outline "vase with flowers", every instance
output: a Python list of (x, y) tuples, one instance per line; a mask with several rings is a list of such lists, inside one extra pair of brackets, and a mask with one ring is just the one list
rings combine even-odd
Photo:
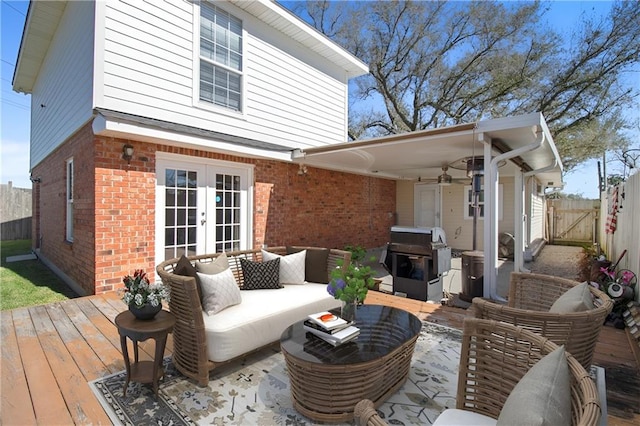
[(153, 319), (158, 312), (162, 309), (162, 300), (170, 301), (169, 289), (161, 283), (157, 283), (151, 284), (145, 272), (141, 268), (134, 271), (133, 276), (127, 274), (123, 279), (124, 286), (122, 300), (128, 305), (129, 309), (136, 318), (144, 320), (148, 320)]
[(370, 267), (359, 264), (350, 263), (345, 269), (340, 263), (331, 273), (331, 279), (326, 289), (334, 298), (342, 301), (341, 317), (348, 321), (355, 320), (358, 305), (362, 304), (366, 297), (368, 290), (373, 287), (375, 283), (373, 277), (372, 271)]

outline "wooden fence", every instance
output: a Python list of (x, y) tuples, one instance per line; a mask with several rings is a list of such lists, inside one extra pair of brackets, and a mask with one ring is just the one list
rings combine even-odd
[(2, 241), (8, 240), (27, 239), (32, 239), (32, 190), (24, 188), (14, 188), (11, 181), (9, 184), (0, 184), (0, 237)]
[(547, 201), (547, 207), (549, 222), (549, 237), (550, 243), (554, 244), (567, 245), (572, 244), (591, 245), (597, 242), (598, 230), (600, 219), (600, 200), (593, 200), (554, 199)]
[[(621, 259), (616, 270), (629, 269), (640, 277), (640, 173), (636, 172), (623, 183), (615, 187), (609, 188), (607, 192), (602, 194), (601, 214), (602, 218), (600, 229), (602, 248), (608, 259), (614, 263)], [(636, 284), (635, 300), (640, 302), (640, 286)], [(615, 232), (607, 232), (608, 227), (615, 219)]]

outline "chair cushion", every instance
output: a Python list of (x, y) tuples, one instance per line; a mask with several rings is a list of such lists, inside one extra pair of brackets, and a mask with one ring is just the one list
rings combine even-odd
[(432, 426), (456, 426), (463, 425), (486, 426), (496, 426), (496, 420), (488, 416), (474, 412), (460, 409), (446, 409), (438, 416)]
[(276, 259), (280, 259), (279, 266), (279, 280), (280, 284), (305, 284), (305, 261), (307, 252), (304, 250), (298, 253), (283, 256), (263, 250), (262, 251), (262, 257), (263, 261), (268, 261)]
[(571, 411), (571, 400), (570, 375), (564, 345), (539, 360), (518, 382), (506, 400), (498, 418), (497, 425), (568, 425), (572, 424)]
[(210, 262), (203, 262), (199, 261), (195, 263), (195, 265), (197, 272), (205, 274), (217, 274), (229, 268), (228, 258), (224, 252)]
[(217, 274), (210, 274), (198, 273), (201, 284), (203, 295), (203, 310), (209, 315), (214, 315), (219, 312), (228, 307), (241, 303), (241, 295), (240, 290), (233, 273), (230, 268), (228, 268)]
[(305, 261), (305, 280), (308, 282), (328, 284), (329, 280), (327, 269), (327, 264), (330, 250), (325, 248), (304, 248), (288, 246), (286, 249), (288, 254), (296, 253), (303, 250), (307, 250)]
[(277, 289), (284, 288), (280, 285), (279, 276), (279, 267), (280, 259), (278, 258), (265, 262), (254, 262), (244, 258), (240, 258), (241, 267), (244, 279), (242, 290), (271, 289)]
[(202, 302), (202, 292), (196, 268), (192, 265), (188, 258), (184, 255), (182, 255), (174, 268), (173, 273), (177, 274), (177, 275), (194, 277), (196, 281), (196, 288), (198, 295), (200, 301)]
[(587, 282), (584, 282), (575, 286), (567, 291), (558, 298), (549, 309), (549, 313), (565, 313), (580, 312), (593, 309), (595, 308)]

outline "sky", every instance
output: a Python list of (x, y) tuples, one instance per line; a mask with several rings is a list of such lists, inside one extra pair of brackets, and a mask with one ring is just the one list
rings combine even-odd
[[(26, 95), (13, 92), (11, 83), (29, 1), (12, 1), (0, 0), (1, 82), (2, 86), (0, 112), (0, 183), (4, 184), (11, 181), (14, 187), (31, 188), (29, 177), (30, 97)], [(550, 24), (560, 30), (568, 28), (577, 23), (582, 11), (590, 16), (608, 13), (610, 1), (576, 1), (553, 1), (551, 12), (548, 16)], [(565, 187), (562, 192), (569, 194), (576, 194), (595, 199), (599, 198), (597, 160), (592, 160), (578, 167), (572, 172), (565, 175)]]

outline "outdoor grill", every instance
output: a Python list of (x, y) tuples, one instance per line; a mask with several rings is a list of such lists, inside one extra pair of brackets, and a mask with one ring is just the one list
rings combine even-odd
[(446, 246), (445, 231), (438, 227), (428, 228), (422, 228), (395, 226), (390, 229), (390, 241), (383, 251), (380, 262), (392, 276), (394, 294), (408, 297), (416, 300), (440, 302), (443, 296), (443, 275), (451, 269), (451, 249)]

